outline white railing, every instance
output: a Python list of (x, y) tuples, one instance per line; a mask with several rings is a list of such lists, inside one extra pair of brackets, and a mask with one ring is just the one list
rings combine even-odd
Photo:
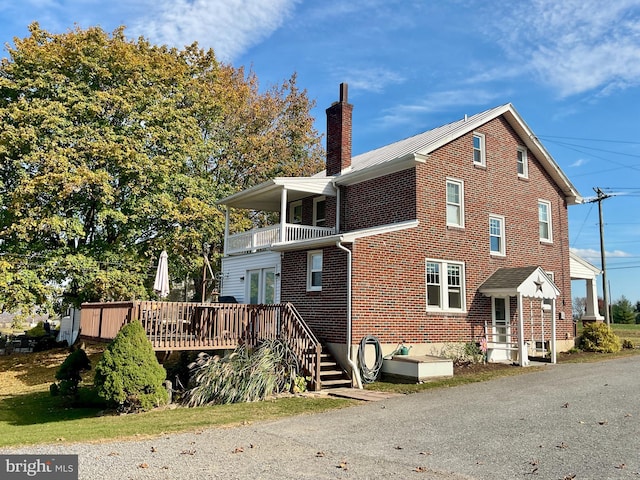
[(335, 233), (335, 229), (331, 228), (296, 224), (285, 224), (285, 237), (287, 242), (292, 242), (320, 238), (329, 236)]
[[(225, 252), (228, 255), (233, 254), (253, 252), (270, 248), (273, 244), (281, 242), (280, 234), (281, 230), (280, 224), (256, 229), (228, 236)], [(330, 236), (336, 232), (333, 228), (294, 224), (285, 224), (285, 233), (284, 237), (286, 242), (294, 242)]]

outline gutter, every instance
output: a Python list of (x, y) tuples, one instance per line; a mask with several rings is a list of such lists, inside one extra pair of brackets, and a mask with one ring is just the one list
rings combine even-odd
[(351, 358), (352, 330), (352, 256), (352, 252), (342, 244), (340, 240), (338, 240), (335, 246), (347, 253), (347, 362), (351, 369), (352, 377), (356, 379), (357, 387), (363, 389), (359, 371), (356, 365)]

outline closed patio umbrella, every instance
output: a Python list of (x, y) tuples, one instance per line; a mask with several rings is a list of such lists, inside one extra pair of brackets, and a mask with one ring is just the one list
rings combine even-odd
[(155, 279), (154, 284), (154, 291), (162, 298), (167, 297), (170, 291), (168, 272), (168, 256), (167, 252), (163, 250), (161, 253), (159, 260)]

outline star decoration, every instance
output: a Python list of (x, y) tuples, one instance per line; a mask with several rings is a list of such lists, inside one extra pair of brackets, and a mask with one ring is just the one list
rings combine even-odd
[(539, 277), (537, 281), (533, 281), (536, 286), (536, 293), (539, 292), (543, 293), (543, 288), (544, 280)]

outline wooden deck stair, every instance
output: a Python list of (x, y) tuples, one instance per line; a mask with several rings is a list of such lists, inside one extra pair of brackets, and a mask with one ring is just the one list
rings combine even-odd
[(332, 354), (327, 351), (325, 346), (320, 359), (320, 379), (321, 389), (348, 388), (352, 387), (351, 381), (346, 373), (336, 361)]

